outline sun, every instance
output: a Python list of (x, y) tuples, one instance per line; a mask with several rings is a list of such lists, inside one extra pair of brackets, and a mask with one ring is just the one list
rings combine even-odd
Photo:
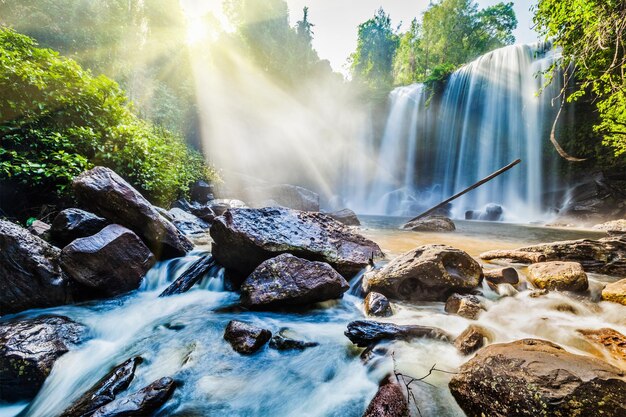
[(187, 36), (186, 40), (188, 44), (192, 45), (203, 41), (207, 39), (209, 35), (208, 29), (204, 20), (201, 16), (189, 16), (188, 21), (187, 32)]

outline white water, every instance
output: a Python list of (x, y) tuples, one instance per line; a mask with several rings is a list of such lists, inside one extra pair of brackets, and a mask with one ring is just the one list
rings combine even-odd
[(367, 153), (378, 155), (374, 178), (344, 190), (349, 206), (361, 213), (395, 215), (414, 214), (441, 201), (518, 158), (522, 159), (522, 164), (457, 200), (453, 204), (453, 217), (463, 218), (466, 210), (479, 210), (489, 203), (502, 204), (508, 221), (533, 221), (545, 217), (545, 202), (542, 195), (557, 183), (556, 155), (549, 143), (549, 132), (559, 105), (558, 95), (561, 87), (559, 76), (538, 96), (547, 79), (545, 73), (559, 55), (546, 44), (509, 46), (486, 54), (452, 74), (442, 95), (429, 102), (430, 92), (421, 84), (396, 88), (389, 96), (390, 108), (382, 139), (376, 144), (366, 141), (362, 146), (371, 148)]

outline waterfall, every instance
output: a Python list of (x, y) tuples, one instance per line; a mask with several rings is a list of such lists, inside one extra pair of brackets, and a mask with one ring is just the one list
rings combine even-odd
[(398, 87), (390, 93), (387, 121), (381, 140), (365, 145), (374, 147), (369, 151), (377, 157), (374, 178), (365, 186), (368, 190), (346, 190), (347, 199), (355, 210), (365, 214), (406, 215), (416, 214), (452, 195), (518, 158), (524, 161), (519, 166), (455, 201), (452, 207), (452, 217), (463, 218), (467, 210), (479, 210), (491, 202), (504, 207), (506, 221), (533, 221), (545, 216), (544, 197), (547, 186), (556, 183), (556, 158), (548, 142), (549, 132), (558, 108), (561, 76), (555, 76), (553, 82), (544, 88), (550, 76), (546, 72), (559, 56), (549, 44), (508, 46), (484, 55), (453, 73), (441, 93), (433, 93), (423, 84)]

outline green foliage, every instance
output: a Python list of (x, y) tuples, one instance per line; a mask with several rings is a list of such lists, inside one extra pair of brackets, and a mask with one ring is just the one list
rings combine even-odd
[(39, 48), (34, 40), (8, 29), (0, 29), (0, 176), (3, 181), (10, 181), (46, 194), (67, 195), (71, 181), (77, 174), (95, 165), (103, 165), (112, 168), (142, 191), (155, 203), (165, 205), (187, 190), (190, 183), (197, 179), (208, 179), (215, 175), (206, 166), (200, 154), (187, 148), (181, 139), (136, 117), (127, 104), (127, 98), (117, 83), (103, 76), (94, 77), (74, 61), (60, 56), (52, 50)]
[(558, 0), (540, 0), (535, 9), (534, 21), (539, 31), (563, 50), (562, 66), (567, 67), (574, 64), (577, 89), (567, 97), (569, 101), (576, 101), (589, 92), (593, 94), (600, 119), (595, 128), (597, 132), (603, 135), (605, 144), (612, 147), (616, 156), (626, 156), (626, 2), (622, 0), (571, 0), (566, 2)]

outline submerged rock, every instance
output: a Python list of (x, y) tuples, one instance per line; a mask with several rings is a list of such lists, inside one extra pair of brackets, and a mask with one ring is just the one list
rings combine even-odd
[(70, 286), (70, 280), (61, 269), (59, 261), (60, 250), (32, 234), (22, 227), (8, 221), (0, 220), (0, 314), (9, 314), (32, 308), (43, 308), (61, 305), (71, 301)]
[(287, 329), (282, 329), (272, 337), (269, 343), (269, 346), (274, 349), (282, 351), (291, 350), (304, 350), (308, 348), (314, 347), (319, 345), (319, 343), (296, 339), (297, 335), (291, 335), (292, 332)]
[(326, 214), (342, 224), (349, 226), (360, 226), (360, 222), (355, 212), (349, 209), (345, 208), (345, 209), (327, 213)]
[(479, 286), (482, 279), (482, 270), (479, 264), (468, 254), (460, 250), (444, 245), (425, 245), (412, 250), (394, 259), (384, 267), (364, 280), (364, 289), (381, 293), (392, 299), (411, 301), (445, 301), (453, 292), (468, 292)]
[(53, 365), (58, 358), (83, 341), (88, 330), (82, 325), (62, 316), (45, 316), (34, 319), (14, 320), (0, 323), (0, 400), (12, 402), (31, 399), (35, 396), (50, 373)]
[(91, 236), (97, 233), (111, 223), (108, 220), (83, 210), (75, 208), (70, 208), (61, 211), (54, 219), (51, 226), (50, 235), (52, 241), (58, 246), (63, 248), (74, 240), (80, 238)]
[(447, 341), (451, 340), (449, 335), (441, 329), (434, 327), (414, 325), (397, 325), (392, 323), (388, 323), (365, 320), (358, 320), (349, 323), (347, 329), (344, 333), (352, 343), (360, 347), (368, 347), (381, 341), (386, 340), (409, 340), (417, 338), (427, 338)]
[(363, 417), (409, 417), (409, 411), (408, 402), (401, 387), (397, 381), (393, 376), (389, 376), (382, 381), (376, 394), (363, 415)]
[(479, 315), (484, 308), (479, 298), (473, 295), (465, 294), (454, 294), (448, 298), (444, 307), (445, 311), (451, 314), (455, 314), (465, 318), (473, 320), (477, 319)]
[(270, 331), (236, 320), (232, 320), (228, 324), (225, 330), (224, 339), (229, 342), (234, 350), (242, 354), (251, 354), (257, 351), (270, 340), (272, 335)]
[(375, 292), (371, 292), (367, 294), (364, 300), (364, 307), (366, 314), (370, 316), (387, 317), (392, 315), (393, 313), (391, 306), (388, 299), (382, 294)]
[(346, 278), (350, 278), (370, 263), (372, 259), (382, 257), (382, 253), (377, 244), (355, 233), (350, 229), (323, 214), (298, 211), (285, 208), (264, 208), (260, 209), (231, 209), (216, 219), (210, 230), (214, 242), (212, 251), (217, 261), (227, 269), (231, 277), (240, 282), (254, 271), (263, 261), (284, 253), (289, 253), (308, 260), (326, 262)]
[(561, 262), (556, 261), (533, 264), (528, 267), (528, 278), (535, 288), (542, 289), (568, 291), (584, 291), (588, 289), (588, 281), (587, 276), (580, 264), (576, 262)]
[(104, 217), (130, 229), (140, 236), (158, 259), (165, 259), (182, 256), (193, 248), (192, 243), (171, 223), (161, 216), (158, 212), (139, 192), (113, 171), (104, 167), (96, 167), (91, 170), (84, 172), (74, 179), (73, 185), (76, 196), (85, 206)]
[(402, 226), (402, 229), (407, 230), (417, 231), (432, 232), (448, 232), (455, 231), (456, 229), (454, 222), (449, 218), (441, 216), (431, 216), (419, 219), (407, 223)]
[(515, 342), (491, 345), (479, 351), (475, 357), (463, 365), (449, 383), (450, 390), (459, 405), (468, 416), (516, 417), (521, 416), (586, 416), (599, 415), (614, 417), (626, 415), (626, 379), (623, 371), (600, 360), (570, 353), (553, 343), (535, 339), (523, 339)]
[(626, 279), (623, 279), (616, 282), (608, 284), (605, 287), (602, 291), (602, 300), (614, 302), (626, 305)]
[(267, 202), (272, 201), (271, 205), (275, 205), (296, 210), (305, 211), (316, 212), (320, 211), (319, 195), (316, 193), (303, 187), (287, 184), (279, 184), (277, 185), (256, 185), (245, 190), (245, 193), (252, 206), (261, 207), (268, 207)]
[(77, 239), (63, 249), (61, 255), (61, 263), (64, 270), (75, 280), (87, 288), (91, 294), (86, 298), (115, 296), (138, 288), (144, 275), (155, 264), (155, 258), (145, 244), (131, 231), (119, 225), (109, 225), (93, 236)]
[(168, 377), (163, 377), (136, 392), (123, 397), (118, 398), (101, 407), (94, 412), (90, 417), (121, 417), (144, 416), (150, 416), (167, 402), (173, 393), (175, 387), (175, 383), (173, 379)]
[(455, 347), (464, 355), (468, 355), (475, 352), (484, 346), (492, 337), (489, 331), (482, 327), (472, 324), (457, 337), (454, 342)]

